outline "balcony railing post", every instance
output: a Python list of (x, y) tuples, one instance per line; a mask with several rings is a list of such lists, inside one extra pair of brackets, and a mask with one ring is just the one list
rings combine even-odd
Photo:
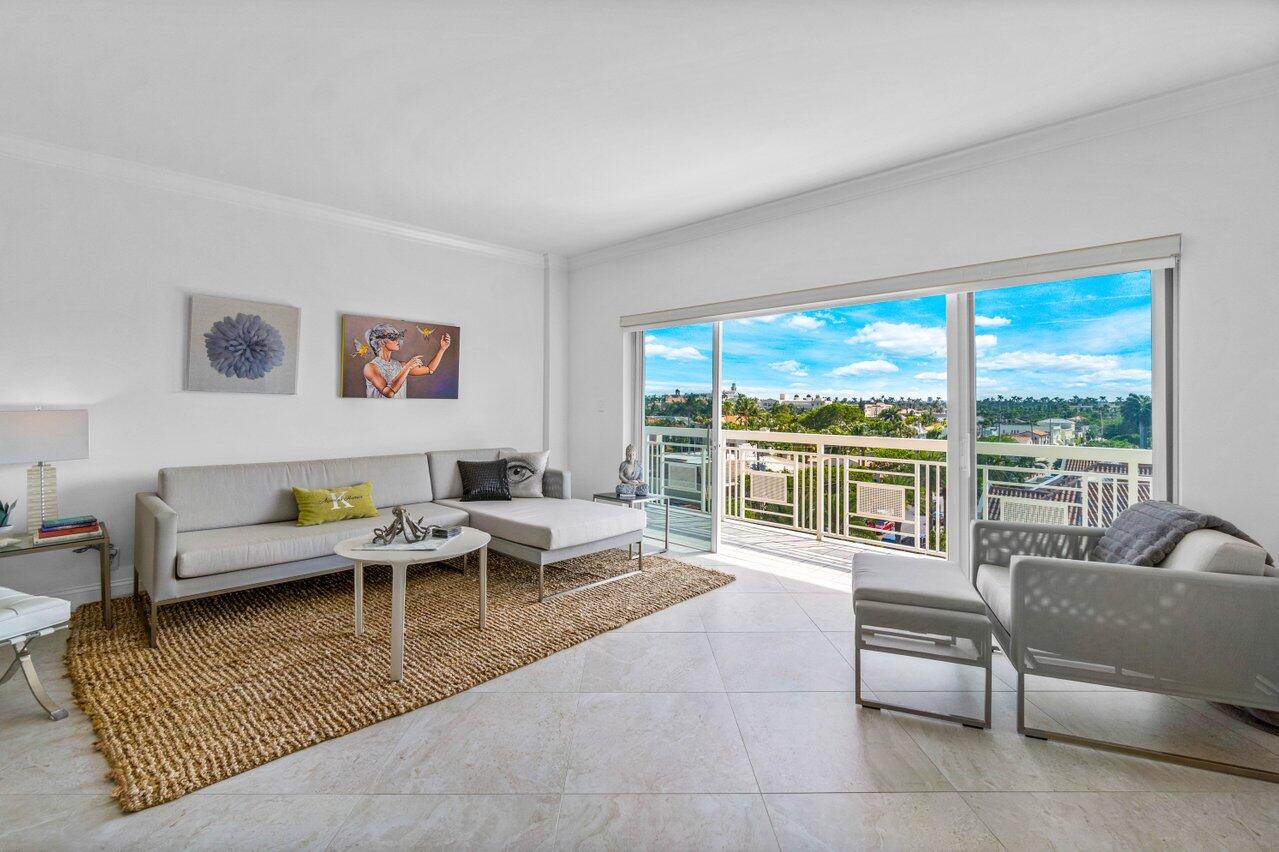
[(803, 459), (801, 454), (796, 453), (793, 458), (793, 479), (791, 499), (791, 526), (797, 529), (801, 528), (801, 503)]
[[(927, 516), (929, 501), (929, 484), (926, 477), (927, 468), (918, 461), (913, 463), (914, 475), (914, 522), (913, 527), (915, 549), (921, 549), (926, 542), (923, 536), (924, 531), (923, 518)], [(924, 507), (924, 516), (921, 518), (921, 503)]]
[[(1093, 490), (1092, 486), (1093, 482), (1088, 476), (1080, 475), (1080, 499), (1082, 510), (1081, 525), (1087, 526), (1092, 525), (1093, 510), (1092, 510)], [(1100, 481), (1098, 481), (1097, 496), (1098, 505), (1095, 512), (1098, 523), (1101, 523), (1105, 496), (1104, 489)]]
[(826, 501), (825, 478), (826, 448), (824, 443), (819, 439), (816, 443), (815, 504), (815, 536), (817, 541), (822, 541), (825, 525), (825, 505)]
[[(1139, 466), (1135, 461), (1128, 460), (1126, 465), (1127, 469), (1127, 507), (1135, 506), (1139, 499), (1138, 480)], [(1118, 514), (1118, 507), (1116, 507), (1116, 514)]]

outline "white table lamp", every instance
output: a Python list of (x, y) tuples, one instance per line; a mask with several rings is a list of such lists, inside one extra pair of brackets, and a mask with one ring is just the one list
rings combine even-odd
[(84, 409), (40, 409), (32, 411), (0, 411), (0, 464), (35, 463), (28, 471), (27, 519), (28, 533), (33, 534), (44, 520), (58, 517), (56, 470), (48, 461), (87, 458), (89, 449), (88, 411)]

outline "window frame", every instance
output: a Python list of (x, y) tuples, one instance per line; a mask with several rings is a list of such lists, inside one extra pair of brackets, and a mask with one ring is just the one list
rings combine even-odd
[[(1144, 270), (1151, 273), (1152, 373), (1152, 498), (1176, 501), (1179, 495), (1178, 377), (1177, 373), (1180, 234), (936, 271), (620, 317), (626, 361), (631, 361), (631, 387), (626, 395), (632, 411), (624, 430), (623, 441), (642, 442), (644, 433), (644, 340), (646, 332), (659, 328), (707, 323), (713, 327), (711, 460), (713, 493), (711, 553), (719, 550), (723, 501), (721, 411), (722, 323), (727, 320), (946, 294), (948, 447), (947, 529), (948, 559), (968, 568), (969, 525), (976, 516), (976, 373), (974, 293), (986, 290)], [(950, 518), (961, 521), (951, 527)]]

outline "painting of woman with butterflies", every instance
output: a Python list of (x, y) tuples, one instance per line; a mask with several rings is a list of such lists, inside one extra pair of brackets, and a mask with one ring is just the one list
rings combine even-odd
[(342, 315), (342, 342), (341, 393), (342, 397), (376, 399), (454, 399), (458, 398), (460, 327), (357, 315)]

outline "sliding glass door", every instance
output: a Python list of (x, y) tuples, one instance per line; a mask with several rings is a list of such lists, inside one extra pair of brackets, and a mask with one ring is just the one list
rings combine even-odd
[[(715, 472), (716, 420), (719, 408), (715, 392), (716, 378), (715, 323), (648, 330), (643, 338), (642, 456), (651, 492), (665, 497), (669, 504), (670, 539), (673, 543), (701, 550), (714, 550), (713, 532), (716, 505)], [(647, 506), (649, 537), (665, 540), (668, 506), (653, 502)]]
[(1154, 363), (1152, 272), (1140, 271), (977, 291), (974, 295), (976, 449), (976, 514), (982, 519), (1105, 527), (1127, 506), (1152, 498)]
[(946, 554), (947, 362), (946, 301), (944, 296), (925, 296), (723, 321), (722, 405), (725, 541), (784, 544), (797, 531), (817, 538), (871, 545), (888, 550), (935, 555)]

